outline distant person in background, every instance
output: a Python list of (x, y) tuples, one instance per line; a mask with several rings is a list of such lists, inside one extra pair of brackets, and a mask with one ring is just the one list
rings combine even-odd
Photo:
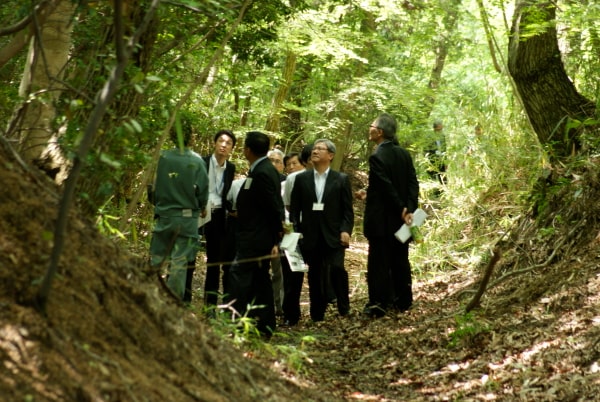
[[(274, 301), (276, 316), (283, 316), (283, 311), (282, 307), (284, 291), (284, 286), (281, 262), (279, 255), (271, 260), (271, 277), (274, 295)], [(274, 148), (268, 152), (267, 156), (280, 175), (280, 181), (283, 183), (286, 179), (284, 161), (284, 154), (279, 148)], [(286, 216), (281, 216), (282, 222), (283, 222)]]
[(476, 180), (476, 178), (487, 180), (491, 179), (491, 175), (493, 175), (493, 169), (490, 167), (491, 157), (494, 153), (493, 149), (498, 149), (491, 144), (488, 137), (484, 136), (481, 124), (475, 124), (472, 134), (466, 136), (466, 145), (464, 149), (463, 160), (461, 164), (461, 174), (465, 177), (469, 177), (470, 180)]
[(446, 183), (446, 143), (445, 136), (443, 131), (444, 127), (441, 120), (436, 120), (433, 124), (433, 134), (425, 151), (425, 153), (430, 163), (430, 166), (427, 172), (432, 179), (439, 181), (440, 184), (445, 185)]
[[(304, 276), (304, 272), (293, 272), (286, 257), (282, 255), (282, 270), (284, 281), (284, 295), (283, 302), (284, 326), (294, 326), (299, 322), (301, 315), (300, 300)], [(310, 157), (312, 150), (312, 143), (304, 146), (300, 154), (296, 153), (288, 154), (285, 159), (286, 163), (286, 168), (288, 175), (285, 184), (283, 194), (283, 200), (286, 211), (286, 224), (290, 224), (289, 213), (289, 209), (291, 201), (291, 193), (294, 186), (295, 179), (298, 174), (305, 171), (306, 167), (309, 163)]]
[(393, 116), (385, 113), (375, 119), (369, 129), (368, 138), (377, 145), (375, 151), (369, 158), (369, 179), (367, 191), (363, 190), (356, 193), (357, 198), (366, 200), (364, 215), (364, 235), (368, 239), (369, 249), (367, 267), (367, 279), (369, 300), (363, 311), (367, 315), (373, 317), (381, 317), (390, 309), (405, 311), (411, 307), (413, 300), (410, 262), (408, 256), (410, 242), (402, 243), (394, 237), (395, 232), (405, 223), (410, 225), (412, 221), (412, 214), (418, 206), (419, 185), (410, 153), (396, 144), (397, 123)]
[(347, 316), (350, 312), (348, 274), (344, 266), (345, 250), (349, 245), (354, 223), (351, 185), (347, 175), (331, 169), (331, 163), (336, 151), (335, 145), (328, 139), (316, 140), (311, 152), (312, 169), (299, 173), (296, 177), (291, 196), (290, 211), (290, 219), (297, 231), (302, 234), (301, 250), (305, 261), (309, 267), (308, 276), (310, 303), (310, 317), (315, 322), (323, 321), (328, 301), (327, 292), (330, 280), (337, 299), (337, 308), (340, 316)]
[(175, 129), (171, 129), (171, 138), (178, 146), (169, 150), (162, 151), (157, 167), (156, 178), (151, 194), (155, 208), (154, 212), (156, 219), (150, 246), (151, 265), (156, 267), (167, 264), (167, 285), (176, 296), (183, 301), (185, 292), (188, 267), (188, 261), (195, 261), (198, 248), (198, 216), (206, 216), (206, 207), (208, 199), (208, 178), (205, 163), (200, 156), (188, 148), (192, 135), (191, 122), (182, 116), (180, 120), (181, 132), (181, 139)]
[[(229, 247), (227, 233), (227, 213), (228, 207), (227, 196), (235, 174), (235, 165), (228, 160), (236, 143), (236, 138), (231, 130), (220, 130), (214, 136), (214, 150), (212, 154), (203, 158), (207, 166), (209, 182), (209, 202), (211, 210), (210, 220), (204, 227), (204, 234), (206, 238), (206, 253), (207, 267), (204, 286), (204, 307), (217, 306), (221, 277), (221, 269), (225, 270), (228, 265), (224, 264), (225, 259), (225, 250)], [(223, 287), (225, 290), (228, 273), (223, 271)], [(189, 286), (191, 287), (191, 276), (189, 275)]]
[(483, 130), (480, 124), (475, 124), (473, 131), (473, 135), (467, 137), (466, 155), (470, 156), (477, 153), (481, 145), (483, 134)]
[(276, 169), (280, 176), (280, 181), (285, 181), (284, 158), (284, 152), (279, 149), (275, 148), (271, 150), (267, 153), (268, 158)]
[(291, 152), (285, 156), (283, 160), (284, 164), (284, 170), (287, 175), (291, 175), (290, 174), (300, 170), (304, 170), (304, 165), (300, 159), (300, 153), (296, 152)]
[[(248, 313), (248, 317), (257, 318), (257, 329), (268, 338), (276, 328), (276, 322), (273, 297), (273, 289), (269, 272), (271, 258), (279, 255), (279, 245), (283, 231), (282, 221), (283, 207), (279, 174), (267, 157), (270, 141), (266, 134), (256, 131), (246, 133), (243, 152), (250, 165), (248, 174), (239, 191), (236, 201), (237, 212), (236, 257), (229, 271), (229, 294), (227, 300), (233, 302), (233, 307), (242, 316)], [(248, 305), (253, 305), (252, 310), (248, 310)]]
[[(284, 206), (288, 212), (291, 201), (291, 195), (295, 180), (295, 178), (299, 173), (304, 171), (304, 170), (312, 168), (312, 163), (310, 159), (312, 151), (312, 144), (308, 144), (303, 147), (301, 153), (297, 156), (290, 156), (288, 159), (289, 168), (288, 166), (288, 175), (285, 182), (283, 193)], [(299, 157), (299, 165), (290, 162)]]

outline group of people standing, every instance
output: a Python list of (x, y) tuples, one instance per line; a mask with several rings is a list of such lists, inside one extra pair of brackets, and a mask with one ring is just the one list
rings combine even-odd
[[(207, 267), (203, 301), (207, 307), (217, 305), (222, 274), (223, 302), (231, 305), (238, 314), (256, 318), (259, 332), (269, 336), (276, 328), (277, 315), (282, 314), (284, 325), (296, 325), (300, 319), (300, 297), (305, 273), (293, 270), (279, 248), (283, 234), (292, 230), (301, 234), (300, 249), (307, 265), (311, 320), (317, 322), (324, 320), (328, 303), (335, 301), (340, 316), (350, 315), (349, 278), (344, 266), (345, 250), (349, 247), (354, 224), (353, 198), (365, 199), (364, 232), (369, 242), (367, 277), (369, 301), (363, 312), (372, 317), (382, 316), (390, 309), (406, 310), (412, 305), (411, 275), (407, 244), (400, 243), (393, 235), (403, 223), (411, 224), (412, 213), (417, 207), (418, 184), (411, 157), (396, 141), (396, 121), (391, 115), (381, 114), (369, 128), (369, 139), (378, 145), (369, 159), (369, 187), (353, 194), (348, 175), (331, 169), (337, 146), (329, 139), (319, 139), (299, 153), (284, 155), (280, 150), (272, 149), (268, 135), (257, 131), (246, 132), (243, 145), (243, 154), (249, 165), (246, 177), (234, 181), (235, 167), (228, 159), (236, 143), (236, 137), (231, 131), (221, 130), (214, 136), (214, 154), (203, 158), (188, 148), (191, 126), (182, 122), (182, 135), (177, 136), (181, 146), (162, 152), (158, 165), (153, 194), (156, 221), (150, 248), (151, 262), (154, 266), (168, 264), (167, 285), (177, 297), (188, 303), (191, 299), (191, 284), (198, 247), (198, 220), (211, 216), (204, 228)], [(281, 175), (285, 165), (288, 175)]]

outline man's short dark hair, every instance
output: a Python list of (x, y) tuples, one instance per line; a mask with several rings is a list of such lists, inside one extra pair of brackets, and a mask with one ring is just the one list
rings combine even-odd
[(265, 134), (261, 132), (257, 131), (251, 131), (246, 133), (244, 144), (245, 147), (249, 148), (251, 152), (255, 155), (259, 157), (265, 156), (269, 150), (270, 146), (270, 141), (269, 137)]
[(221, 135), (226, 135), (230, 137), (232, 141), (233, 145), (234, 148), (237, 140), (233, 132), (229, 130), (223, 129), (217, 132), (214, 137), (214, 141), (212, 142), (216, 142)]
[(300, 158), (300, 154), (297, 152), (290, 152), (285, 156), (283, 160), (284, 166), (286, 166), (288, 161), (293, 158), (296, 156), (301, 164), (302, 162)]
[(313, 145), (311, 142), (310, 144), (306, 144), (303, 148), (300, 154), (300, 158), (299, 158), (303, 165), (307, 164), (310, 158), (312, 151)]

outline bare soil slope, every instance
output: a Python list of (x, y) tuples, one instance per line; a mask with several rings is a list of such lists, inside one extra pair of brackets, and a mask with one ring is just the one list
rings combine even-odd
[(0, 147), (0, 346), (0, 401), (232, 401), (325, 400), (322, 396), (283, 379), (271, 370), (243, 357), (240, 351), (219, 340), (193, 312), (175, 304), (161, 287), (156, 275), (148, 270), (142, 261), (124, 252), (97, 233), (90, 222), (81, 221), (74, 212), (69, 223), (66, 245), (49, 300), (46, 317), (37, 312), (32, 303), (48, 264), (58, 202), (53, 185), (39, 172), (24, 171), (19, 163)]

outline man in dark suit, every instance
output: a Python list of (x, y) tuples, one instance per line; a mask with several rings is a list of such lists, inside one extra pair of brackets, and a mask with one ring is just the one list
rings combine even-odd
[(330, 169), (330, 165), (336, 150), (334, 145), (330, 140), (321, 139), (314, 142), (311, 155), (313, 169), (297, 174), (291, 196), (290, 211), (290, 221), (294, 224), (296, 231), (302, 233), (301, 251), (305, 260), (309, 267), (308, 276), (311, 319), (316, 322), (323, 320), (327, 304), (327, 288), (330, 280), (336, 295), (338, 312), (342, 317), (350, 313), (348, 275), (344, 267), (345, 248), (349, 246), (354, 220), (351, 185), (347, 175)]
[(209, 180), (209, 202), (211, 209), (211, 219), (204, 227), (204, 233), (206, 240), (206, 251), (207, 267), (204, 288), (204, 307), (217, 305), (221, 273), (223, 267), (223, 290), (225, 294), (228, 290), (227, 281), (228, 275), (225, 262), (226, 249), (233, 246), (227, 236), (226, 220), (228, 208), (227, 195), (235, 174), (235, 165), (227, 160), (236, 144), (236, 136), (230, 130), (219, 130), (214, 137), (214, 154), (203, 157), (206, 162)]
[(358, 198), (366, 198), (366, 205), (364, 215), (364, 234), (369, 242), (367, 278), (369, 301), (363, 312), (374, 317), (382, 317), (389, 308), (395, 308), (401, 311), (409, 310), (413, 300), (411, 285), (411, 269), (408, 256), (409, 242), (402, 243), (393, 236), (403, 223), (412, 224), (412, 214), (418, 205), (419, 186), (411, 156), (407, 151), (399, 146), (396, 137), (397, 124), (393, 116), (383, 113), (369, 127), (369, 140), (377, 144), (376, 151), (369, 157), (369, 182), (368, 189), (357, 193)]
[[(229, 130), (219, 130), (214, 137), (214, 152), (210, 155), (202, 157), (206, 164), (209, 181), (209, 203), (211, 219), (200, 231), (204, 233), (206, 240), (206, 246), (207, 268), (204, 287), (204, 306), (213, 306), (217, 305), (220, 282), (221, 263), (225, 260), (225, 249), (233, 246), (227, 236), (226, 220), (228, 205), (226, 198), (235, 174), (235, 165), (228, 160), (236, 142), (236, 136)], [(192, 281), (195, 268), (195, 261), (191, 261), (188, 267), (184, 302), (191, 302), (192, 292)], [(225, 270), (226, 265), (223, 265), (223, 290), (227, 292), (227, 274)]]
[[(276, 323), (272, 285), (269, 271), (271, 258), (279, 255), (278, 245), (283, 233), (282, 217), (283, 207), (279, 174), (267, 157), (270, 141), (266, 134), (252, 130), (246, 134), (243, 153), (250, 165), (248, 176), (242, 185), (237, 198), (237, 214), (236, 257), (229, 273), (229, 300), (234, 301), (233, 306), (240, 315), (248, 313), (249, 317), (257, 318), (257, 329), (267, 337), (276, 329)], [(248, 311), (248, 304), (259, 306)]]

